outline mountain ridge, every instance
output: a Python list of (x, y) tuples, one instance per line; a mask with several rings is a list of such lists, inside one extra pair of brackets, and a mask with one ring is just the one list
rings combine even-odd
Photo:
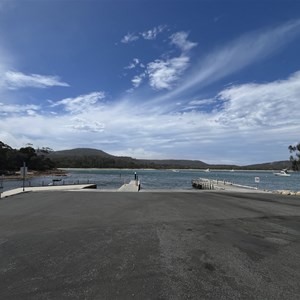
[(269, 170), (275, 170), (287, 168), (290, 168), (291, 164), (289, 160), (283, 161), (279, 161), (256, 164), (240, 166), (238, 165), (212, 164), (208, 164), (200, 160), (160, 159), (137, 159), (126, 156), (115, 156), (98, 149), (88, 148), (76, 148), (72, 149), (56, 151), (51, 152), (48, 157), (55, 161), (57, 167), (97, 168), (95, 167), (104, 168), (169, 168), (173, 169), (180, 168), (197, 168), (230, 169)]

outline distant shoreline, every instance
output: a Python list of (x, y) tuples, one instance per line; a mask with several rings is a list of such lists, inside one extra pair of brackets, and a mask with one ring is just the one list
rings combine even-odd
[[(28, 171), (27, 176), (26, 174), (26, 179), (37, 178), (35, 177), (52, 176), (65, 176), (68, 174), (62, 170), (58, 168), (59, 169), (44, 171)], [(14, 175), (4, 175), (0, 176), (0, 181), (1, 179), (6, 180), (22, 180), (23, 178), (20, 173), (20, 171), (16, 171)]]
[[(258, 170), (240, 169), (232, 171), (232, 169), (212, 169), (208, 172), (206, 172), (207, 169), (183, 168), (161, 168), (157, 169), (151, 168), (58, 168), (54, 170), (42, 171), (28, 171), (26, 179), (28, 179), (46, 176), (67, 176), (68, 173), (74, 171), (120, 171), (118, 172), (127, 171), (172, 171), (181, 172), (188, 171), (205, 173), (224, 172), (238, 173), (239, 172), (254, 172), (261, 173), (266, 172), (270, 173), (280, 170), (278, 169), (271, 170), (267, 169), (263, 170), (260, 169)], [(4, 175), (0, 176), (0, 180), (21, 180), (24, 178), (20, 175), (20, 171), (16, 171), (14, 175)], [(296, 172), (298, 171), (289, 170), (290, 173)]]
[[(59, 170), (66, 171), (79, 170), (77, 171), (84, 170), (108, 170), (106, 171), (113, 170), (120, 170), (118, 171), (126, 170), (130, 171), (131, 170), (144, 170), (163, 171), (167, 170), (170, 171), (174, 170), (183, 171), (198, 171), (205, 172), (206, 168), (201, 169), (193, 168), (157, 168), (159, 169), (151, 168), (58, 168)], [(239, 169), (232, 171), (232, 169), (210, 169), (210, 172), (272, 172), (280, 170), (281, 169), (271, 169), (273, 170), (267, 169), (260, 169), (254, 170), (256, 169), (251, 170), (247, 169)], [(289, 172), (297, 172), (295, 171), (289, 170)]]

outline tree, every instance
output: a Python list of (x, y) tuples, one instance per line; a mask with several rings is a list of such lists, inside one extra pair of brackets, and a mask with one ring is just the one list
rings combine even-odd
[(24, 161), (30, 170), (38, 170), (42, 171), (51, 169), (55, 168), (55, 164), (47, 155), (54, 150), (48, 147), (43, 147), (39, 152), (29, 145), (18, 150), (12, 148), (8, 145), (0, 141), (0, 175), (5, 174), (9, 171), (15, 171), (19, 169), (23, 164)]
[(7, 169), (8, 161), (8, 155), (12, 148), (6, 144), (0, 141), (0, 172), (6, 169)]
[(291, 155), (290, 158), (291, 163), (292, 161), (292, 169), (295, 171), (299, 171), (300, 169), (300, 143), (296, 144), (298, 145), (291, 145), (287, 148), (290, 150), (290, 153), (295, 153), (295, 156)]

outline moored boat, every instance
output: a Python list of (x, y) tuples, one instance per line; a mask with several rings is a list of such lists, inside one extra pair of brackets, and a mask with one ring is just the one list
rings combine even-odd
[(275, 172), (274, 175), (277, 176), (281, 176), (286, 177), (290, 176), (290, 175), (287, 170), (288, 169), (284, 169), (279, 172)]

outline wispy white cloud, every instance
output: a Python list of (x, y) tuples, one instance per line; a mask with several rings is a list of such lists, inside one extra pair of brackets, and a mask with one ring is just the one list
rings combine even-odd
[[(145, 69), (141, 75), (135, 75), (132, 80), (131, 80), (134, 88), (138, 88), (145, 77), (149, 77), (149, 83), (152, 88), (156, 90), (171, 89), (189, 65), (189, 51), (198, 44), (188, 40), (188, 32), (181, 31), (170, 35), (170, 45), (175, 45), (180, 51), (182, 53), (178, 56), (172, 56), (168, 53), (162, 53), (161, 58), (155, 60), (149, 63), (145, 66), (141, 63), (139, 59), (135, 58), (133, 60), (125, 69), (134, 69), (138, 66)], [(158, 26), (139, 34), (146, 40), (153, 40), (168, 27), (164, 26)], [(140, 38), (136, 35), (130, 34), (124, 37), (124, 41), (129, 42)], [(132, 88), (128, 91), (132, 92)]]
[(96, 103), (105, 98), (105, 93), (103, 92), (94, 92), (85, 95), (81, 95), (77, 97), (73, 98), (66, 98), (62, 100), (56, 102), (52, 102), (51, 107), (62, 106), (60, 105), (64, 106), (64, 109), (69, 112), (74, 114), (75, 113), (79, 113), (83, 111), (84, 110), (95, 107)]
[(127, 33), (121, 40), (121, 42), (127, 44), (131, 42), (135, 41), (139, 39), (139, 36), (133, 33)]
[(164, 97), (166, 99), (173, 98), (183, 92), (208, 85), (222, 78), (260, 61), (264, 58), (272, 55), (281, 49), (294, 39), (300, 35), (300, 20), (295, 20), (271, 29), (261, 30), (246, 34), (223, 47), (216, 50), (200, 60), (191, 71), (189, 75), (185, 79), (180, 86)]
[(175, 33), (170, 36), (171, 44), (175, 45), (183, 52), (187, 52), (191, 50), (193, 48), (197, 46), (197, 43), (189, 41), (188, 38), (189, 33), (182, 31)]
[(165, 60), (156, 60), (148, 64), (147, 70), (149, 77), (150, 86), (157, 90), (166, 89), (171, 89), (173, 85), (180, 77), (189, 64), (189, 57), (185, 56), (177, 57)]
[(182, 111), (197, 110), (203, 110), (207, 111), (208, 106), (210, 106), (214, 107), (215, 104), (217, 100), (216, 98), (209, 98), (207, 99), (203, 99), (193, 100), (187, 103), (189, 104), (185, 105), (183, 103), (183, 106)]
[(19, 72), (12, 71), (8, 71), (4, 73), (2, 81), (2, 86), (3, 86), (9, 89), (16, 89), (28, 87), (40, 88), (44, 88), (56, 86), (68, 87), (69, 85), (68, 83), (62, 82), (58, 76), (46, 76), (37, 74), (33, 74), (27, 75), (23, 73)]
[(152, 40), (156, 39), (157, 36), (166, 29), (166, 26), (162, 25), (160, 25), (158, 26), (153, 28), (149, 30), (142, 32), (141, 35), (144, 39), (148, 40)]
[(135, 78), (132, 79), (132, 83), (135, 88), (139, 87), (142, 82), (144, 77), (145, 77), (145, 73), (143, 73), (141, 74), (133, 77)]
[(205, 99), (193, 100), (188, 103), (191, 105), (201, 106), (214, 103), (216, 101), (215, 98), (207, 98), (209, 99)]
[(126, 69), (130, 69), (128, 70), (136, 68), (138, 65), (141, 65), (140, 60), (138, 58), (134, 58), (132, 61), (129, 65), (124, 68)]
[(76, 131), (93, 132), (103, 132), (105, 127), (106, 126), (102, 123), (97, 121), (90, 121), (84, 118), (77, 117), (72, 119), (71, 120), (72, 123), (65, 126), (71, 128)]
[(134, 33), (127, 33), (121, 40), (121, 42), (127, 44), (138, 40), (141, 38), (145, 40), (155, 40), (159, 34), (163, 32), (167, 27), (168, 26), (162, 25), (158, 25), (160, 26), (152, 27), (154, 28), (142, 32)]
[(40, 106), (29, 104), (25, 105), (21, 105), (15, 104), (16, 105), (11, 104), (9, 105), (1, 103), (0, 104), (0, 115), (5, 116), (11, 114), (22, 114), (35, 115), (40, 108)]

